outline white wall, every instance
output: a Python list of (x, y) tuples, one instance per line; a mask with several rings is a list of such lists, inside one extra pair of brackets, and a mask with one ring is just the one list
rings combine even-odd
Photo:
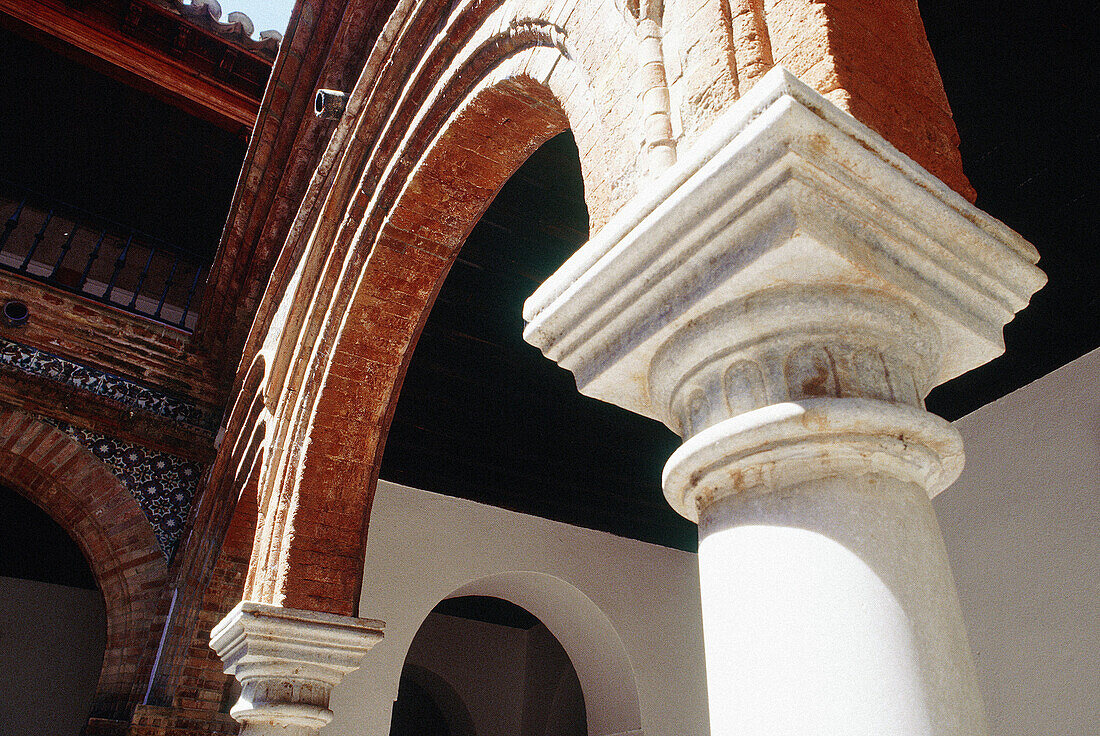
[(958, 482), (933, 500), (954, 570), (993, 736), (1081, 736), (1100, 733), (1100, 353), (1099, 349), (1024, 388), (956, 422), (966, 444), (967, 468)]
[(102, 663), (106, 631), (104, 602), (100, 592), (0, 576), (0, 694), (0, 733), (4, 736), (77, 736), (85, 725)]
[(615, 661), (604, 638), (610, 630), (636, 685), (635, 723), (649, 736), (708, 736), (708, 727), (696, 556), (691, 554), (380, 481), (372, 513), (360, 615), (386, 621), (386, 637), (331, 696), (336, 719), (322, 732), (326, 735), (385, 736), (405, 654), (427, 614), (442, 599), (453, 594), (493, 594), (533, 580), (526, 600), (512, 600), (540, 618), (570, 655), (584, 689), (590, 734), (605, 736), (629, 729), (608, 730), (624, 722), (612, 690), (592, 693), (592, 681), (610, 680), (611, 676), (586, 679), (586, 673)]

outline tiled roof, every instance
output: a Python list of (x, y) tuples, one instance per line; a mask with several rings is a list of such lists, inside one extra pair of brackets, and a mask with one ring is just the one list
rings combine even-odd
[(275, 30), (261, 30), (258, 39), (252, 37), (255, 30), (252, 20), (243, 12), (230, 12), (222, 22), (222, 6), (215, 0), (155, 0), (155, 4), (170, 10), (206, 29), (237, 44), (246, 49), (274, 57), (282, 38), (282, 33)]

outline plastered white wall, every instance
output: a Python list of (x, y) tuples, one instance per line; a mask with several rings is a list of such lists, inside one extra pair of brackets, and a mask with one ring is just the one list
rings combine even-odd
[[(536, 611), (538, 600), (513, 600), (541, 618), (570, 655), (585, 688), (585, 670), (605, 663), (601, 641), (592, 640), (586, 652), (576, 646), (606, 622), (616, 634), (636, 684), (636, 722), (647, 736), (708, 736), (707, 710), (696, 556), (687, 553), (384, 482), (380, 482), (371, 517), (360, 615), (386, 621), (386, 639), (369, 652), (360, 669), (348, 675), (331, 696), (335, 719), (323, 732), (324, 736), (385, 736), (405, 654), (425, 617), (440, 600), (457, 592), (492, 594), (494, 585), (505, 591), (514, 579), (504, 573), (537, 573), (520, 579), (542, 581), (552, 620)], [(623, 732), (607, 730), (606, 724), (624, 723), (604, 694), (595, 697), (585, 689), (590, 735), (605, 736)]]
[(100, 592), (0, 576), (0, 693), (0, 734), (7, 736), (77, 736), (85, 725), (102, 663), (106, 632), (104, 603)]
[(1081, 736), (1100, 733), (1100, 353), (1099, 349), (955, 423), (965, 441), (968, 465), (958, 482), (933, 500), (955, 575), (993, 736)]

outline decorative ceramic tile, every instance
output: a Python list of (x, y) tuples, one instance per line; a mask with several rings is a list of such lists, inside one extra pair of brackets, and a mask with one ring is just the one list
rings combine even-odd
[(68, 359), (0, 338), (0, 364), (34, 375), (50, 379), (183, 424), (207, 434), (213, 434), (217, 419), (213, 413), (198, 406), (191, 401), (156, 390), (101, 370), (82, 365)]
[(79, 442), (107, 465), (138, 502), (152, 525), (165, 557), (171, 559), (180, 539), (203, 469), (202, 465), (170, 454), (157, 451), (48, 418), (39, 417), (44, 421), (62, 430)]

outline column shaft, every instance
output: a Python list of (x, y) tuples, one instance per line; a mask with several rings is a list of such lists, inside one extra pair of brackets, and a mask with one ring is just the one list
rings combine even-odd
[(575, 375), (581, 392), (662, 421), (686, 440), (664, 467), (664, 494), (678, 513), (701, 523), (700, 563), (713, 735), (980, 736), (986, 728), (952, 578), (928, 497), (951, 484), (962, 468), (962, 441), (950, 424), (924, 411), (923, 400), (932, 387), (990, 360), (1003, 350), (1002, 328), (1044, 282), (1033, 246), (963, 200), (872, 132), (782, 69), (775, 66), (633, 204), (626, 207), (527, 301), (525, 338)]
[(882, 474), (858, 477), (821, 479), (770, 493), (727, 495), (701, 512), (699, 558), (712, 733), (745, 736), (827, 734), (880, 736), (887, 734), (960, 736), (985, 733), (984, 719), (954, 585), (926, 489)]

